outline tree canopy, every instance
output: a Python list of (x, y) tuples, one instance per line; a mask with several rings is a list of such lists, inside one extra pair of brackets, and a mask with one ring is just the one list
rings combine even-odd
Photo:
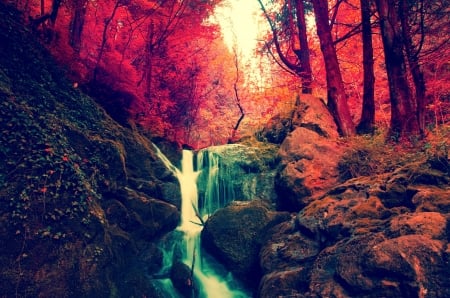
[[(450, 105), (448, 88), (450, 47), (448, 39), (449, 1), (321, 0), (257, 0), (260, 10), (256, 11), (262, 30), (258, 34), (260, 48), (253, 53), (251, 61), (242, 57), (237, 41), (232, 48), (223, 39), (223, 28), (211, 19), (220, 5), (226, 5), (230, 0), (135, 1), (117, 0), (31, 1), (19, 0), (14, 3), (57, 60), (68, 68), (68, 73), (76, 85), (93, 95), (116, 120), (123, 124), (147, 130), (153, 135), (175, 140), (196, 147), (222, 143), (253, 133), (276, 114), (289, 114), (294, 107), (295, 99), (303, 93), (310, 93), (325, 100), (343, 136), (372, 132), (378, 126), (389, 128), (391, 138), (397, 140), (423, 136), (427, 128), (447, 121)], [(247, 30), (244, 26), (235, 30)]]

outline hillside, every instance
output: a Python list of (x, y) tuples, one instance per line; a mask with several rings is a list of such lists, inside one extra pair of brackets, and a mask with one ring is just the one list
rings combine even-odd
[(106, 297), (117, 296), (124, 297), (139, 296), (150, 291), (148, 283), (141, 282), (145, 275), (159, 269), (162, 257), (154, 243), (159, 235), (177, 226), (179, 214), (175, 206), (162, 200), (176, 202), (178, 198), (178, 185), (153, 153), (150, 141), (135, 130), (125, 129), (112, 120), (92, 99), (84, 95), (67, 80), (63, 71), (33, 37), (29, 30), (21, 26), (19, 13), (0, 3), (0, 127), (1, 131), (0, 142), (0, 297), (63, 297), (86, 296)]

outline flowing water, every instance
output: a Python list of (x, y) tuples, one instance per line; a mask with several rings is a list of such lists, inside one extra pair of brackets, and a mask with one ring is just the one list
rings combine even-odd
[[(241, 288), (238, 283), (215, 259), (208, 255), (201, 249), (200, 236), (202, 228), (202, 221), (206, 219), (210, 214), (233, 199), (231, 190), (226, 187), (226, 181), (217, 176), (219, 164), (217, 157), (209, 154), (205, 151), (199, 154), (197, 162), (197, 171), (194, 166), (194, 155), (192, 151), (187, 150), (183, 150), (181, 165), (181, 170), (174, 166), (164, 155), (155, 145), (158, 156), (169, 170), (176, 176), (179, 181), (182, 201), (181, 206), (181, 220), (177, 230), (182, 233), (182, 242), (179, 246), (182, 256), (182, 262), (193, 269), (195, 282), (198, 289), (198, 297), (243, 298), (252, 296)], [(197, 184), (200, 173), (202, 176), (202, 180), (204, 191), (201, 204), (199, 204), (199, 196)], [(168, 267), (173, 257), (173, 251), (166, 251), (168, 262)], [(166, 280), (163, 282), (167, 285), (171, 283)]]

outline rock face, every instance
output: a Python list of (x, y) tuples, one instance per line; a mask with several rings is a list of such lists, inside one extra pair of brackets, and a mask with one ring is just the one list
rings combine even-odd
[(362, 177), (353, 179), (333, 188), (324, 195), (310, 203), (299, 212), (294, 220), (282, 223), (272, 228), (268, 241), (261, 246), (260, 263), (264, 273), (259, 289), (258, 297), (290, 296), (299, 297), (448, 297), (450, 293), (450, 279), (448, 279), (450, 250), (448, 245), (450, 220), (449, 208), (450, 180), (447, 169), (435, 169), (431, 163), (424, 164), (410, 164), (391, 173), (373, 177)]
[(175, 288), (185, 297), (197, 297), (196, 292), (194, 280), (191, 270), (187, 265), (180, 261), (175, 261), (172, 266), (170, 272), (170, 278)]
[(298, 211), (316, 198), (323, 194), (338, 183), (338, 177), (337, 164), (343, 151), (343, 144), (338, 141), (337, 129), (331, 116), (327, 110), (325, 104), (318, 99), (307, 96), (308, 97), (302, 98), (294, 116), (293, 123), (294, 129), (286, 138), (281, 145), (279, 152), (282, 167), (275, 180), (276, 190), (279, 197), (278, 202), (278, 210)]
[(147, 277), (161, 269), (163, 255), (156, 243), (158, 237), (177, 226), (180, 215), (175, 205), (179, 200), (179, 190), (177, 182), (155, 155), (150, 141), (135, 129), (121, 127), (115, 122), (91, 99), (72, 87), (52, 59), (17, 21), (20, 17), (2, 5), (0, 21), (0, 116), (0, 202), (0, 297), (157, 297)]
[(278, 114), (271, 118), (260, 133), (258, 134), (258, 138), (260, 141), (264, 141), (276, 144), (281, 144), (288, 134), (292, 129), (292, 117), (290, 116), (283, 117)]
[(269, 205), (265, 202), (260, 200), (255, 200), (247, 202), (237, 201), (224, 208), (217, 211), (208, 219), (202, 232), (202, 243), (210, 254), (219, 259), (225, 266), (230, 271), (248, 283), (253, 284), (259, 281), (261, 271), (260, 268), (258, 258), (262, 240), (267, 229), (290, 216), (286, 213), (282, 213), (270, 211)]
[(270, 144), (255, 146), (239, 144), (230, 144), (226, 145), (216, 146), (209, 147), (198, 152), (198, 168), (203, 169), (200, 173), (198, 179), (199, 193), (202, 198), (209, 192), (214, 192), (219, 202), (217, 207), (221, 207), (234, 200), (251, 200), (257, 197), (268, 200), (276, 201), (276, 194), (274, 188), (274, 181), (279, 161), (276, 154), (278, 147)]

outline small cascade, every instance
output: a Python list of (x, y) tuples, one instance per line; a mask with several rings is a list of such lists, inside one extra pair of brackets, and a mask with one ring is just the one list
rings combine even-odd
[(202, 170), (199, 181), (198, 181), (202, 196), (201, 198), (202, 216), (206, 216), (213, 213), (214, 211), (227, 205), (236, 199), (236, 197), (232, 182), (237, 177), (232, 177), (220, 164), (220, 160), (219, 155), (207, 149), (204, 149), (198, 152), (197, 161), (197, 167)]
[[(225, 189), (220, 183), (220, 177), (218, 177), (219, 161), (217, 157), (210, 154), (199, 154), (197, 162), (197, 171), (194, 167), (195, 161), (193, 152), (188, 150), (183, 150), (181, 165), (181, 170), (174, 166), (155, 145), (156, 152), (158, 156), (169, 170), (176, 176), (180, 184), (181, 196), (182, 200), (181, 207), (181, 220), (179, 225), (177, 231), (182, 233), (182, 242), (177, 246), (180, 248), (182, 256), (182, 262), (192, 269), (194, 276), (195, 283), (198, 288), (196, 294), (192, 296), (204, 298), (211, 297), (238, 298), (246, 298), (252, 295), (238, 289), (233, 289), (238, 283), (216, 260), (202, 251), (200, 241), (200, 234), (203, 227), (203, 218), (208, 216), (218, 208), (223, 207), (225, 202), (223, 189)], [(206, 189), (203, 200), (203, 204), (199, 204), (199, 199), (197, 183), (199, 175), (203, 175), (202, 180), (205, 185)], [(167, 253), (168, 256), (173, 256), (174, 253)], [(163, 283), (167, 284), (167, 280)]]

